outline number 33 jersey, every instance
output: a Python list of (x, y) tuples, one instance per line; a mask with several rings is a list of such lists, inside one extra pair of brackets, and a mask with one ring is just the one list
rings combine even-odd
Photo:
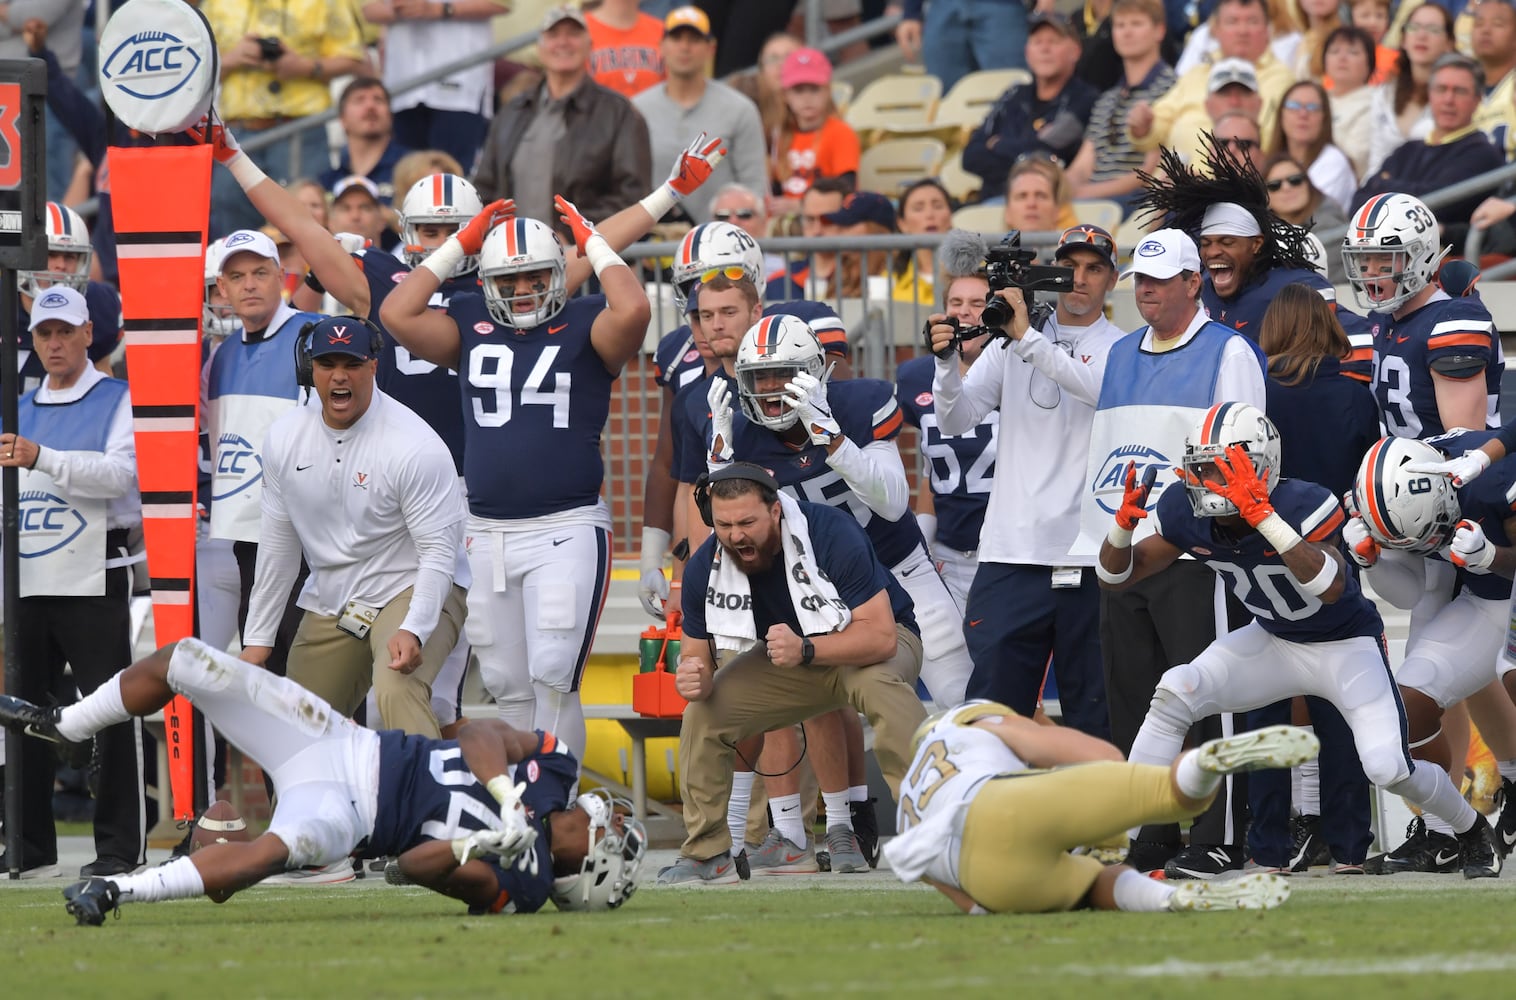
[(1367, 319), (1373, 338), (1373, 372), (1371, 385), (1388, 433), (1400, 437), (1426, 438), (1454, 430), (1443, 426), (1432, 375), (1434, 371), (1451, 379), (1483, 378), (1487, 397), (1486, 426), (1492, 429), (1500, 426), (1498, 408), (1500, 383), (1504, 368), (1503, 351), (1490, 314), (1476, 297), (1451, 299), (1438, 290), (1423, 307), (1397, 320), (1385, 313), (1371, 313)]
[(480, 517), (502, 520), (532, 518), (599, 503), (604, 471), (599, 441), (608, 416), (611, 387), (615, 379), (589, 339), (593, 322), (605, 308), (604, 296), (586, 296), (570, 300), (562, 311), (540, 326), (523, 330), (494, 323), (481, 293), (456, 294), (446, 306), (460, 333), (459, 373), (465, 429), (464, 472), (470, 511)]
[[(1163, 490), (1153, 513), (1155, 532), (1171, 544), (1210, 565), (1266, 631), (1282, 639), (1302, 643), (1326, 642), (1360, 636), (1379, 637), (1384, 627), (1375, 606), (1363, 594), (1354, 574), (1341, 572), (1346, 586), (1338, 600), (1328, 605), (1306, 591), (1279, 554), (1270, 548), (1263, 535), (1244, 526), (1236, 539), (1213, 518), (1197, 518), (1182, 487)], [(1309, 542), (1325, 542), (1342, 529), (1345, 517), (1338, 501), (1325, 487), (1303, 480), (1282, 479), (1269, 496), (1276, 513)]]
[(1015, 714), (1008, 708), (992, 702), (970, 701), (940, 717), (921, 739), (898, 793), (897, 836), (885, 845), (884, 854), (901, 881), (915, 881), (924, 876), (958, 887), (959, 856), (968, 809), (979, 789), (991, 778), (1028, 771), (1028, 766), (994, 733), (971, 725), (975, 720)]

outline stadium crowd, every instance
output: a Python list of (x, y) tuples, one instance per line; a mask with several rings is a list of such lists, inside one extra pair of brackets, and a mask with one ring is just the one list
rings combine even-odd
[[(48, 64), (48, 266), (20, 276), (26, 322), (20, 423), (0, 436), (0, 465), (20, 468), (24, 496), (60, 496), (84, 528), (55, 545), (53, 521), (23, 518), (17, 685), (0, 697), (0, 720), (60, 745), (23, 756), (22, 878), (61, 876), (50, 801), (59, 763), (81, 765), (93, 781), (96, 854), (68, 899), (83, 924), (123, 903), (230, 892), (269, 876), (304, 885), (352, 880), (362, 862), (493, 911), (619, 905), (636, 887), (647, 833), (608, 798), (575, 795), (587, 734), (579, 691), (618, 555), (636, 556), (642, 607), (682, 632), (680, 782), (687, 837), (663, 884), (727, 884), (768, 875), (865, 872), (880, 861), (879, 809), (867, 782), (864, 723), (898, 811), (886, 857), (902, 878), (927, 880), (967, 912), (1095, 907), (1147, 910), (1277, 906), (1288, 872), (1451, 872), (1495, 878), (1516, 840), (1516, 647), (1506, 639), (1516, 555), (1516, 427), (1502, 429), (1500, 333), (1474, 286), (1477, 262), (1444, 263), (1476, 229), (1489, 253), (1516, 252), (1516, 208), (1498, 192), (1431, 209), (1421, 199), (1516, 157), (1516, 0), (1211, 0), (1183, 5), (1152, 0), (917, 0), (900, 5), (896, 42), (948, 91), (977, 71), (1022, 70), (973, 127), (951, 130), (958, 180), (928, 169), (892, 190), (868, 190), (865, 152), (889, 136), (851, 123), (831, 58), (799, 41), (800, 5), (614, 1), (542, 8), (531, 63), (484, 63), (404, 93), (390, 85), (490, 45), (499, 0), (201, 0), (221, 55), (217, 114), (181, 137), (214, 151), (204, 298), (197, 646), (130, 666), (130, 597), (146, 583), (107, 151), (142, 141), (101, 110), (80, 2), (11, 7), (0, 45)], [(269, 750), (266, 726), (299, 728), (323, 754), (373, 754), (377, 779), (328, 777), (379, 803), (341, 834), (305, 835), (320, 801), (297, 762), (260, 759), (281, 802), (259, 852), (141, 872), (146, 856), (140, 717), (181, 691), (208, 696), (235, 744)], [(656, 332), (657, 431), (626, 445), (647, 455), (640, 538), (613, 538), (603, 453), (615, 382), (638, 368), (665, 277), (685, 324)], [(878, 294), (919, 307), (926, 325), (887, 381), (853, 376), (854, 340), (833, 305)], [(1039, 233), (1062, 282), (1040, 310), (954, 217), (990, 205), (990, 229)], [(1421, 807), (1403, 842), (1371, 858), (1370, 782)], [(1472, 719), (1499, 772), (1493, 822), (1460, 797)], [(1102, 804), (1005, 846), (983, 832), (1014, 811), (1079, 800)], [(335, 106), (341, 141), (239, 143)], [(468, 739), (459, 701), (474, 669), (502, 723)], [(941, 245), (897, 254), (847, 252), (848, 238), (895, 233), (942, 235)], [(1393, 666), (1372, 595), (1411, 614), (1405, 656)], [(626, 263), (619, 253), (653, 233), (680, 241), (671, 262)], [(821, 3), (833, 31), (885, 11), (882, 2)], [(829, 247), (796, 259), (763, 252), (781, 234), (825, 238)], [(1020, 844), (1035, 865), (1012, 878), (992, 859)], [(479, 788), (447, 830), (448, 784)], [(1050, 768), (1012, 794), (980, 779)], [(1120, 329), (1110, 307), (1129, 294), (1145, 325)], [(376, 744), (350, 731), (349, 717), (404, 734)], [(407, 803), (390, 781), (436, 782)], [(1057, 722), (1041, 713), (1049, 679), (1059, 693)], [(279, 682), (219, 658), (230, 647)], [(1218, 888), (1156, 886), (1135, 871)], [(1096, 761), (1077, 782), (1058, 766)]]

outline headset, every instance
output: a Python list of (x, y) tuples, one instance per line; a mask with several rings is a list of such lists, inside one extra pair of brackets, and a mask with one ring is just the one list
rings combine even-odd
[(294, 344), (297, 384), (304, 388), (312, 388), (314, 384), (314, 362), (310, 347), (313, 334), (319, 327), (339, 322), (360, 324), (369, 331), (369, 353), (376, 359), (383, 350), (384, 338), (382, 331), (368, 319), (352, 315), (325, 317), (317, 322), (310, 322), (302, 325)]
[(778, 481), (765, 469), (753, 463), (745, 462), (735, 462), (712, 472), (703, 473), (698, 477), (694, 487), (694, 499), (703, 523), (708, 527), (714, 527), (710, 489), (710, 485), (717, 482), (739, 479), (749, 480), (767, 488), (776, 494), (780, 491)]

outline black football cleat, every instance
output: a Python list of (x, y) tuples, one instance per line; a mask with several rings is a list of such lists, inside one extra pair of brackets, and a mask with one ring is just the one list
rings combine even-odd
[(115, 912), (119, 920), (119, 903), (120, 891), (116, 883), (107, 879), (97, 877), (79, 882), (63, 890), (66, 911), (74, 916), (79, 926), (102, 926), (107, 914)]
[(1496, 847), (1502, 857), (1508, 856), (1516, 845), (1516, 783), (1508, 779), (1502, 779), (1502, 788), (1495, 794), (1500, 804), (1500, 813), (1495, 827)]
[(1330, 850), (1321, 833), (1321, 820), (1319, 816), (1300, 815), (1292, 818), (1291, 823), (1293, 830), (1293, 844), (1292, 853), (1288, 867), (1291, 872), (1305, 872), (1314, 866), (1327, 865), (1332, 862)]
[(1383, 856), (1382, 869), (1385, 874), (1408, 872), (1447, 873), (1460, 871), (1463, 855), (1460, 841), (1445, 834), (1429, 830), (1422, 816), (1414, 816), (1407, 828), (1407, 839), (1397, 848)]
[(876, 799), (872, 797), (864, 801), (849, 802), (853, 830), (861, 851), (871, 869), (877, 868), (879, 856), (879, 839), (877, 815), (875, 811)]
[(1165, 878), (1173, 880), (1195, 879), (1200, 880), (1213, 879), (1225, 873), (1242, 870), (1247, 859), (1245, 851), (1240, 847), (1224, 845), (1191, 845), (1178, 854), (1164, 866)]
[(1457, 836), (1457, 841), (1462, 852), (1462, 872), (1465, 879), (1484, 878), (1499, 878), (1502, 866), (1502, 857), (1496, 845), (1494, 831), (1484, 816), (1476, 814), (1476, 821), (1470, 829)]
[(1133, 839), (1129, 843), (1127, 854), (1124, 863), (1140, 872), (1151, 872), (1160, 870), (1182, 850), (1182, 845), (1176, 842)]
[(68, 743), (58, 732), (56, 727), (62, 709), (55, 707), (44, 708), (16, 696), (0, 694), (0, 726), (17, 730), (29, 735), (57, 743)]

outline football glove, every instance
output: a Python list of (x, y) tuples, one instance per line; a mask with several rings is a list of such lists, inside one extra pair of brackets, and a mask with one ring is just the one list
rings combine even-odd
[(1218, 457), (1215, 464), (1225, 482), (1219, 484), (1208, 480), (1204, 482), (1205, 488), (1233, 503), (1244, 520), (1255, 529), (1275, 512), (1270, 501), (1264, 480), (1260, 478), (1243, 446), (1235, 443), (1227, 448), (1224, 457)]
[(731, 384), (723, 378), (713, 376), (707, 395), (713, 430), (713, 434), (708, 464), (711, 468), (732, 463), (734, 456), (732, 442), (734, 413), (732, 405)]
[(1121, 528), (1129, 532), (1135, 529), (1139, 521), (1147, 517), (1146, 503), (1155, 479), (1156, 468), (1150, 469), (1139, 484), (1134, 463), (1129, 461), (1125, 477), (1122, 502), (1115, 516), (1117, 525)]
[(586, 255), (586, 243), (594, 236), (599, 235), (595, 225), (582, 214), (573, 203), (559, 195), (554, 196), (554, 206), (560, 214), (560, 219), (572, 232), (579, 254)]
[(1491, 459), (1481, 448), (1463, 452), (1461, 456), (1440, 462), (1419, 462), (1409, 463), (1405, 468), (1409, 472), (1447, 475), (1455, 486), (1462, 487), (1480, 476), (1491, 464)]
[(639, 577), (638, 594), (644, 609), (652, 616), (659, 619), (665, 619), (665, 603), (670, 593), (669, 582), (663, 571), (663, 561), (671, 540), (668, 532), (655, 527), (645, 526), (642, 532), (642, 545), (639, 560)]
[(829, 406), (825, 381), (807, 372), (801, 371), (795, 374), (792, 381), (786, 384), (783, 398), (798, 414), (812, 444), (825, 447), (842, 435), (842, 431)]
[(1342, 531), (1342, 535), (1350, 556), (1357, 565), (1364, 568), (1372, 567), (1377, 561), (1381, 553), (1381, 546), (1371, 535), (1363, 519), (1355, 514), (1346, 519)]
[(481, 251), (485, 237), (500, 223), (515, 216), (515, 201), (508, 199), (500, 199), (484, 206), (480, 213), (458, 230), (455, 236), (465, 256), (477, 256)]
[(727, 154), (723, 139), (718, 137), (706, 142), (706, 132), (701, 132), (678, 156), (666, 183), (676, 200), (681, 200), (695, 191), (708, 179)]
[(333, 233), (333, 237), (350, 256), (368, 248), (372, 245), (372, 241), (361, 235), (348, 232)]
[(1464, 518), (1458, 524), (1448, 550), (1448, 558), (1457, 566), (1475, 574), (1488, 574), (1496, 553), (1496, 548), (1489, 540), (1478, 523)]
[[(476, 831), (463, 838), (456, 838), (451, 841), (452, 852), (459, 865), (463, 865), (469, 861), (494, 856), (499, 857), (503, 868), (517, 862), (523, 852), (535, 855), (534, 847), (536, 838), (536, 831), (528, 825), (519, 830), (488, 830)], [(535, 858), (531, 866), (534, 874), (536, 869)]]
[(228, 166), (239, 157), (245, 155), (235, 137), (227, 126), (212, 116), (207, 116), (194, 126), (186, 129), (186, 134), (201, 143), (211, 145), (213, 158), (224, 165)]

